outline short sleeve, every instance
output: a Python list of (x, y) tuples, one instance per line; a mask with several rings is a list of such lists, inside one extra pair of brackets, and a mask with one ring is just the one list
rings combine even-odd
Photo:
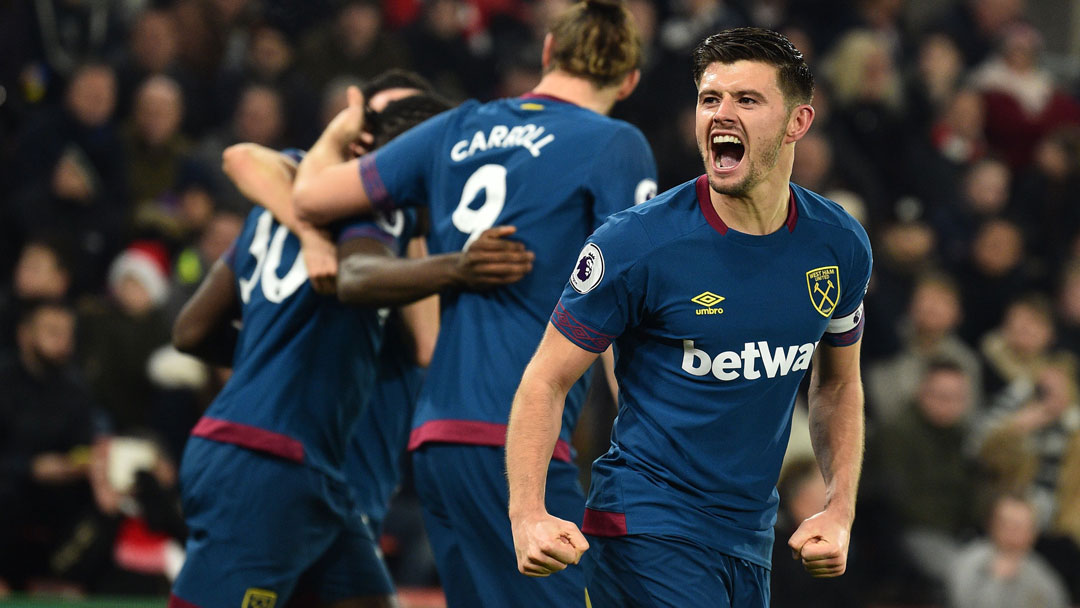
[(638, 219), (625, 213), (612, 218), (590, 237), (577, 258), (568, 283), (549, 321), (569, 340), (585, 350), (598, 353), (606, 350), (613, 340), (639, 321), (644, 291), (644, 269), (642, 252), (645, 248), (644, 237)]
[(428, 202), (431, 175), (444, 137), (458, 110), (451, 110), (431, 118), (394, 139), (373, 153), (361, 157), (359, 164), (360, 178), (366, 193), (375, 208), (384, 210), (410, 206), (426, 206)]
[(349, 240), (360, 238), (367, 238), (374, 239), (382, 243), (392, 250), (397, 255), (402, 255), (405, 249), (406, 244), (415, 232), (415, 215), (412, 211), (400, 210), (378, 211), (374, 216), (358, 216), (347, 220), (337, 227), (337, 241), (339, 245)]
[(856, 343), (861, 337), (865, 321), (863, 301), (868, 285), (872, 268), (872, 251), (867, 235), (861, 226), (857, 226), (853, 240), (851, 261), (848, 273), (848, 287), (843, 290), (835, 312), (827, 327), (823, 339), (832, 346), (846, 346)]
[(655, 160), (650, 147), (644, 136), (637, 128), (623, 123), (604, 150), (603, 158), (598, 160), (590, 183), (594, 184), (594, 207), (593, 230), (604, 223), (609, 216), (627, 208), (644, 202), (657, 194), (657, 172)]

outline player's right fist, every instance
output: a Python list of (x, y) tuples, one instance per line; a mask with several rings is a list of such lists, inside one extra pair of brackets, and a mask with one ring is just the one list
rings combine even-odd
[(512, 531), (519, 572), (531, 577), (544, 577), (564, 569), (569, 565), (577, 564), (583, 554), (589, 547), (588, 542), (574, 523), (557, 518), (545, 512), (538, 512), (527, 516), (512, 519)]

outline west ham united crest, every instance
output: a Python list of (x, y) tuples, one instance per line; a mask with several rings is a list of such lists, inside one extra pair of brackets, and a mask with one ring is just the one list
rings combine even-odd
[(839, 299), (840, 289), (838, 266), (828, 266), (816, 268), (806, 272), (807, 284), (812, 305), (823, 317), (830, 317), (834, 310)]
[(277, 596), (275, 592), (263, 589), (254, 588), (250, 588), (246, 591), (241, 608), (274, 608), (276, 604)]
[(579, 256), (573, 272), (570, 278), (570, 284), (576, 291), (583, 294), (592, 290), (603, 278), (604, 270), (604, 259), (599, 247), (593, 243), (587, 243)]

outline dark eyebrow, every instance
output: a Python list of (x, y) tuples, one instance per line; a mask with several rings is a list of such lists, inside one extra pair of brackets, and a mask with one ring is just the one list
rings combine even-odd
[(764, 99), (764, 94), (759, 91), (752, 89), (747, 89), (745, 90), (736, 91), (733, 96), (737, 98), (746, 96), (753, 97), (759, 99)]
[[(766, 99), (763, 93), (754, 89), (745, 89), (732, 92), (732, 96), (737, 99), (746, 96), (753, 97), (760, 100)], [(699, 90), (698, 98), (708, 95), (717, 96), (722, 96), (721, 92), (713, 88)]]

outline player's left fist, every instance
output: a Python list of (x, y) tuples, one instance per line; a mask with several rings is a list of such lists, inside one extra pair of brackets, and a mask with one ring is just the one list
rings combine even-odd
[(792, 550), (794, 559), (800, 559), (806, 571), (813, 577), (822, 578), (838, 577), (845, 572), (848, 552), (851, 523), (851, 517), (827, 509), (803, 521), (788, 542)]
[(545, 577), (553, 573), (563, 570), (568, 566), (579, 562), (582, 555), (590, 546), (575, 524), (555, 517), (545, 512), (538, 512), (521, 518), (512, 518), (512, 531), (519, 572), (531, 577)]

